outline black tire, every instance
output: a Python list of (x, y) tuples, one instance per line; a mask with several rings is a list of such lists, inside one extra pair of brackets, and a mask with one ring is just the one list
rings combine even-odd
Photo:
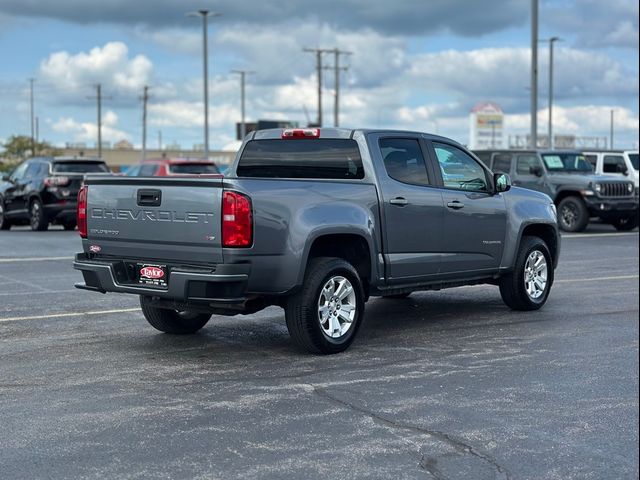
[(145, 296), (140, 296), (140, 303), (142, 311), (149, 324), (161, 332), (178, 335), (195, 333), (205, 326), (211, 317), (211, 314), (188, 312), (189, 311), (180, 312), (176, 310), (166, 309), (155, 307), (150, 302), (150, 298)]
[(635, 216), (623, 218), (616, 219), (612, 224), (618, 231), (630, 231), (634, 229), (638, 226), (638, 217), (636, 214)]
[(11, 227), (11, 221), (6, 217), (5, 213), (4, 202), (2, 198), (0, 198), (0, 230), (9, 230)]
[[(286, 324), (292, 339), (297, 345), (311, 353), (334, 354), (345, 350), (351, 345), (362, 322), (364, 315), (364, 306), (365, 300), (364, 291), (360, 277), (352, 265), (341, 259), (330, 257), (313, 258), (308, 264), (302, 289), (288, 299), (285, 309)], [(351, 323), (345, 333), (339, 337), (331, 338), (324, 330), (321, 323), (318, 303), (323, 292), (323, 287), (335, 277), (344, 277), (352, 286), (355, 316), (351, 322), (343, 322), (342, 326)]]
[(589, 211), (584, 201), (580, 198), (576, 196), (570, 196), (563, 199), (558, 206), (558, 224), (562, 230), (569, 232), (582, 232), (587, 226), (589, 222)]
[(32, 231), (46, 231), (49, 226), (49, 222), (44, 211), (42, 204), (39, 199), (35, 199), (30, 203), (29, 212), (29, 220)]
[(389, 299), (404, 299), (408, 298), (411, 294), (411, 292), (406, 292), (404, 293), (387, 295), (383, 295), (382, 298)]
[[(513, 310), (527, 311), (540, 309), (546, 303), (554, 278), (553, 262), (550, 253), (546, 244), (541, 238), (526, 236), (522, 239), (515, 263), (514, 270), (500, 279), (499, 287), (502, 298), (505, 304)], [(541, 252), (546, 261), (547, 270), (546, 268), (547, 275), (546, 284), (543, 293), (537, 298), (532, 298), (527, 291), (525, 284), (525, 268), (527, 260), (534, 251)]]
[(64, 230), (66, 231), (70, 231), (75, 230), (76, 226), (76, 222), (75, 221), (73, 222), (66, 222), (62, 224)]

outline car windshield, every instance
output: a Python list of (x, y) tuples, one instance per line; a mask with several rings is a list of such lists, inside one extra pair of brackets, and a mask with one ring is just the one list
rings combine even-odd
[(181, 163), (177, 164), (170, 164), (170, 170), (172, 174), (215, 174), (219, 173), (219, 171), (215, 164), (207, 163)]
[(109, 171), (105, 163), (97, 162), (60, 162), (53, 164), (53, 172), (58, 173), (100, 173)]
[(564, 171), (565, 172), (592, 172), (592, 167), (582, 154), (572, 153), (554, 153), (552, 154), (543, 154), (542, 157), (548, 170), (552, 172)]
[(634, 154), (629, 154), (629, 158), (632, 164), (634, 169), (637, 171), (639, 170), (639, 154), (637, 153), (632, 153)]

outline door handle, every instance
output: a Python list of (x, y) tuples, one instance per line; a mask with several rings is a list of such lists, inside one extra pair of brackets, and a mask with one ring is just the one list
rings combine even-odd
[(390, 200), (389, 201), (390, 204), (398, 206), (405, 206), (409, 203), (405, 198), (401, 197), (397, 197)]
[(447, 203), (447, 207), (456, 210), (464, 208), (464, 204), (461, 202), (457, 200), (453, 200), (455, 201), (449, 202)]

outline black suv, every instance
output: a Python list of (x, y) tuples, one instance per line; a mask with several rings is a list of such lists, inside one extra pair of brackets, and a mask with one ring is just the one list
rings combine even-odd
[(558, 211), (558, 224), (564, 231), (577, 232), (584, 230), (592, 217), (596, 217), (620, 230), (631, 230), (638, 226), (638, 197), (633, 182), (613, 177), (594, 174), (591, 166), (582, 153), (577, 151), (509, 150), (480, 150), (473, 153), (495, 173), (505, 173), (510, 175), (514, 186), (537, 190), (545, 193), (553, 199)]
[(23, 162), (9, 175), (4, 175), (0, 180), (0, 230), (10, 229), (12, 225), (29, 224), (34, 231), (46, 231), (50, 223), (60, 223), (67, 231), (76, 227), (76, 200), (85, 173), (108, 173), (109, 169), (103, 160), (97, 159), (58, 157), (34, 157)]

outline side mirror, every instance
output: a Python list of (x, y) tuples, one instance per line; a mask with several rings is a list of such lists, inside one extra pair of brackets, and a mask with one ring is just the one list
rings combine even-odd
[(538, 177), (542, 177), (543, 173), (542, 167), (539, 165), (531, 165), (529, 169), (529, 173)]
[(9, 175), (3, 174), (1, 178), (2, 181), (6, 182), (10, 182), (11, 180)]
[(494, 176), (495, 193), (499, 193), (508, 191), (511, 187), (512, 184), (509, 175), (505, 174), (496, 173)]

